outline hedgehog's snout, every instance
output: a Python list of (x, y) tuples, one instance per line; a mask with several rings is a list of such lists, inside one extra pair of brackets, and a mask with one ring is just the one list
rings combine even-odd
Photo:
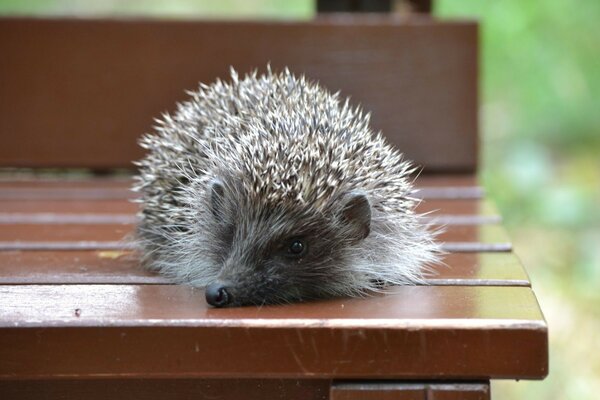
[(233, 297), (231, 291), (226, 283), (222, 282), (214, 282), (206, 287), (205, 295), (207, 303), (215, 307), (224, 307), (228, 305), (233, 302)]

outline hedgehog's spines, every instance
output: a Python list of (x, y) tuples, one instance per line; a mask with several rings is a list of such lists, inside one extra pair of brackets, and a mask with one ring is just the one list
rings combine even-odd
[(225, 191), (244, 199), (258, 211), (273, 208), (288, 210), (292, 218), (298, 210), (308, 210), (315, 215), (326, 217), (337, 210), (341, 194), (359, 190), (367, 194), (373, 210), (371, 234), (358, 245), (348, 245), (338, 264), (327, 267), (345, 271), (347, 280), (327, 287), (332, 294), (355, 294), (374, 289), (372, 281), (378, 279), (391, 284), (419, 281), (423, 266), (436, 259), (438, 246), (433, 240), (434, 235), (413, 211), (418, 201), (413, 197), (411, 174), (419, 170), (387, 143), (380, 132), (374, 133), (369, 127), (371, 114), (341, 98), (338, 92), (331, 94), (303, 76), (296, 77), (286, 68), (276, 73), (268, 63), (265, 74), (259, 75), (256, 70), (241, 76), (231, 67), (229, 82), (218, 79), (211, 85), (199, 84), (197, 91), (189, 92), (190, 100), (178, 104), (173, 115), (165, 113), (155, 121), (155, 133), (141, 137), (140, 145), (149, 151), (147, 156), (137, 164), (141, 169), (134, 188), (142, 194), (141, 221), (138, 232), (149, 265), (181, 281), (192, 281), (199, 286), (209, 283), (218, 273), (205, 255), (218, 253), (214, 243), (217, 239), (206, 219), (208, 182), (216, 178), (223, 180)]

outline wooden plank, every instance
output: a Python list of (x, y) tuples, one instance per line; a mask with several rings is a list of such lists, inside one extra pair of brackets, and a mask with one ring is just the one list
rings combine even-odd
[(466, 225), (489, 224), (496, 224), (501, 223), (502, 219), (497, 208), (491, 201), (480, 199), (463, 199), (445, 200), (427, 199), (420, 202), (416, 209), (417, 213), (423, 213), (427, 214), (425, 218), (432, 223), (440, 225)]
[(471, 173), (455, 174), (450, 173), (435, 174), (421, 174), (415, 181), (417, 186), (426, 188), (427, 187), (477, 187), (479, 184), (476, 175)]
[(0, 284), (170, 284), (169, 280), (158, 275), (146, 271), (140, 266), (138, 258), (130, 252), (116, 251), (0, 251)]
[[(134, 254), (120, 251), (0, 251), (0, 284), (170, 284), (169, 280), (156, 274), (145, 271)], [(427, 283), (431, 285), (530, 286), (529, 279), (518, 259), (511, 253), (455, 253), (445, 256), (442, 264), (431, 267), (431, 271), (427, 273)]]
[[(0, 181), (0, 201), (35, 200), (99, 200), (132, 199), (138, 196), (130, 190), (133, 183), (131, 179), (123, 180), (93, 179), (83, 180), (46, 179), (25, 179), (27, 180), (14, 181), (10, 180)], [(427, 199), (481, 199), (485, 192), (475, 183), (474, 178), (449, 175), (446, 180), (436, 176), (422, 175), (416, 182), (416, 187), (415, 197)]]
[(338, 90), (372, 113), (373, 129), (381, 131), (410, 158), (431, 171), (474, 171), (477, 161), (477, 23), (465, 21), (439, 21), (425, 17), (404, 19), (393, 15), (333, 15), (309, 21), (261, 22), (213, 21), (57, 19), (0, 18), (0, 88), (0, 127), (4, 140), (0, 150), (0, 166), (49, 167), (133, 168), (131, 161), (143, 156), (135, 140), (153, 126), (153, 119), (187, 98), (183, 91), (196, 88), (199, 81), (209, 83), (218, 77), (227, 78), (231, 64), (243, 73), (258, 68), (263, 70), (269, 61), (276, 71), (288, 65), (295, 73), (303, 73), (334, 91)]
[(456, 188), (450, 187), (436, 188), (433, 187), (429, 188), (424, 188), (417, 191), (414, 195), (416, 197), (428, 199), (428, 198), (441, 199), (458, 199), (462, 198), (467, 199), (478, 199), (484, 197), (484, 193), (483, 189), (479, 187), (465, 188)]
[(314, 377), (344, 379), (420, 379), (543, 378), (547, 372), (547, 328), (533, 293), (530, 288), (504, 287), (421, 286), (393, 288), (388, 294), (364, 299), (342, 299), (277, 306), (213, 309), (206, 306), (203, 291), (175, 285), (13, 285), (0, 287), (0, 378), (97, 377), (173, 377), (300, 378)]
[(67, 242), (88, 241), (111, 242), (125, 241), (127, 236), (133, 235), (133, 224), (76, 224), (63, 225), (43, 224), (4, 224), (0, 226), (0, 243), (13, 242)]
[(51, 199), (60, 200), (64, 199), (79, 200), (92, 200), (115, 199), (131, 199), (139, 197), (128, 188), (98, 188), (88, 187), (90, 188), (68, 187), (67, 188), (37, 187), (33, 188), (21, 187), (19, 188), (9, 188), (5, 189), (0, 192), (0, 200), (11, 200), (22, 199), (26, 200), (35, 199)]
[[(0, 190), (13, 189), (30, 189), (34, 188), (55, 189), (63, 189), (67, 188), (76, 189), (80, 188), (87, 189), (97, 189), (101, 188), (112, 189), (127, 189), (131, 187), (133, 182), (131, 171), (124, 172), (122, 176), (110, 175), (94, 175), (87, 173), (83, 178), (74, 171), (63, 173), (56, 171), (43, 175), (36, 172), (27, 171), (22, 173), (16, 172), (11, 172), (0, 174)], [(461, 177), (471, 175), (465, 174), (452, 178), (449, 182), (456, 183), (448, 186), (464, 186), (459, 184), (462, 180)], [(436, 175), (437, 179), (444, 181), (443, 175)], [(472, 186), (465, 182), (465, 186)]]
[(133, 399), (156, 400), (182, 400), (186, 399), (207, 400), (262, 400), (266, 399), (281, 400), (328, 400), (329, 380), (304, 379), (298, 380), (270, 379), (125, 379), (104, 379), (74, 380), (60, 379), (58, 380), (32, 380), (12, 381), (0, 380), (0, 391), (5, 399), (16, 400), (55, 400), (74, 399), (97, 400), (129, 400)]
[[(0, 200), (0, 224), (34, 223), (45, 224), (102, 224), (135, 223), (135, 214), (138, 210), (138, 204), (126, 199), (95, 199), (91, 200), (77, 199), (32, 199), (26, 200), (21, 199), (17, 200)], [(461, 224), (496, 223), (500, 222), (500, 217), (497, 209), (491, 202), (479, 199), (467, 199), (445, 200), (428, 199), (420, 202), (415, 211), (422, 213), (428, 213), (427, 219), (441, 224)]]
[(407, 383), (397, 382), (334, 382), (331, 387), (330, 394), (330, 400), (407, 400), (490, 400), (490, 394), (489, 382), (467, 383), (448, 383), (444, 384), (420, 383), (415, 382)]
[(104, 215), (105, 217), (109, 215), (128, 215), (133, 216), (138, 210), (138, 204), (126, 199), (92, 199), (88, 200), (80, 199), (40, 199), (36, 197), (27, 199), (0, 200), (0, 215), (8, 216), (17, 214), (26, 215), (46, 214), (53, 215)]
[(474, 252), (472, 253), (451, 253), (445, 256), (442, 265), (436, 265), (427, 276), (427, 283), (431, 285), (477, 285), (482, 286), (486, 285), (493, 286), (530, 286), (529, 278), (520, 261), (513, 253), (503, 252), (494, 252), (478, 253)]
[[(510, 243), (510, 240), (506, 231), (502, 225), (447, 225), (444, 232), (443, 232), (438, 236), (438, 240), (442, 242), (461, 242), (484, 243)], [(0, 237), (2, 237), (1, 232)]]
[[(49, 245), (55, 244), (62, 248), (69, 248), (71, 242), (73, 249), (81, 248), (75, 243), (98, 243), (101, 248), (111, 248), (120, 249), (131, 248), (134, 235), (134, 225), (130, 224), (19, 224), (0, 224), (0, 250), (45, 248)], [(448, 225), (443, 232), (438, 235), (438, 240), (447, 245), (460, 244), (466, 247), (473, 245), (498, 245), (507, 246), (510, 250), (510, 240), (504, 228), (500, 225)]]

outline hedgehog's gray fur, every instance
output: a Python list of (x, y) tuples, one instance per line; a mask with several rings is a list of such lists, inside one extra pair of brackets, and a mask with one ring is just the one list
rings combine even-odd
[[(203, 287), (218, 279), (227, 281), (232, 286), (236, 305), (283, 302), (342, 295), (359, 296), (389, 284), (409, 284), (421, 281), (423, 267), (437, 260), (438, 246), (430, 229), (414, 211), (417, 202), (412, 196), (411, 174), (416, 169), (369, 127), (369, 115), (303, 77), (295, 77), (287, 69), (277, 74), (269, 68), (265, 74), (252, 73), (241, 79), (232, 68), (231, 82), (217, 81), (209, 86), (202, 84), (189, 101), (179, 104), (174, 115), (165, 114), (157, 122), (156, 133), (143, 136), (141, 144), (149, 153), (139, 164), (140, 170), (135, 189), (142, 194), (140, 220), (137, 233), (145, 265), (183, 283)], [(340, 217), (348, 206), (346, 200), (355, 193), (368, 199), (371, 214), (370, 229), (366, 238), (358, 237), (346, 218)], [(281, 241), (300, 235), (308, 241), (308, 255), (290, 261), (278, 253)]]

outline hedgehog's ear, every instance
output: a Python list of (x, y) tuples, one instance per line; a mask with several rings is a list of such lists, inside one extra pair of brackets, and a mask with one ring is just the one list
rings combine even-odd
[(367, 237), (370, 233), (371, 215), (371, 205), (365, 193), (361, 192), (350, 192), (343, 197), (342, 218), (347, 225), (350, 233), (357, 242)]
[(224, 217), (223, 209), (224, 205), (224, 193), (225, 191), (223, 182), (219, 178), (215, 178), (210, 181), (208, 186), (209, 200), (210, 207), (213, 214), (218, 220), (222, 220)]

